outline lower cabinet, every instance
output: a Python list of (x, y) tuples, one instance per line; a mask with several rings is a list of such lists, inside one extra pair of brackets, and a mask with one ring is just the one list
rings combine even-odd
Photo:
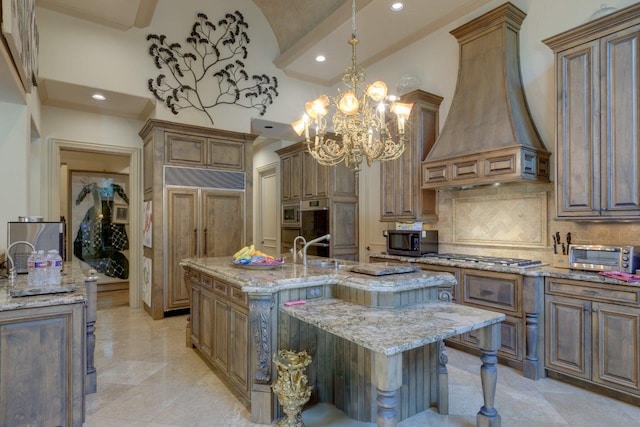
[(233, 386), (234, 390), (246, 399), (249, 399), (249, 352), (250, 348), (248, 301), (247, 294), (237, 287), (220, 279), (215, 279), (209, 276), (190, 271), (186, 274), (190, 277), (191, 291), (191, 342), (214, 367), (219, 374)]
[(545, 367), (548, 371), (555, 372), (636, 397), (640, 397), (640, 292), (634, 287), (551, 278), (547, 278), (545, 287), (546, 341)]
[(80, 302), (75, 304), (71, 304), (12, 310), (0, 312), (0, 407), (0, 426), (82, 426), (84, 419), (84, 379), (86, 371), (84, 305)]

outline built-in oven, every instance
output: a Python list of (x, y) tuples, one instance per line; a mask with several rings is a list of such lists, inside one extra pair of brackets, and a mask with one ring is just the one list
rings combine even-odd
[[(302, 201), (300, 208), (300, 216), (301, 234), (307, 242), (330, 233), (330, 212), (328, 199), (317, 199)], [(321, 241), (310, 246), (307, 251), (307, 255), (312, 255), (326, 257), (330, 257), (330, 243), (326, 241)]]
[(281, 224), (283, 228), (300, 228), (300, 206), (299, 202), (294, 204), (283, 204), (282, 209)]

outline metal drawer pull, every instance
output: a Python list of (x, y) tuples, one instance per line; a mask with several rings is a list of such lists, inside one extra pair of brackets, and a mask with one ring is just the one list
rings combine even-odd
[(598, 291), (590, 290), (583, 289), (582, 292), (583, 293), (589, 295), (598, 295)]
[(489, 296), (494, 294), (494, 292), (489, 290), (482, 290), (480, 293), (480, 295), (484, 297)]

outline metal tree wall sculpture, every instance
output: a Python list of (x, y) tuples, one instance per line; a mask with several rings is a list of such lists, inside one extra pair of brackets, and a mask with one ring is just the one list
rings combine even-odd
[(248, 55), (247, 45), (251, 42), (246, 32), (248, 26), (239, 10), (232, 14), (228, 13), (214, 25), (204, 13), (198, 13), (190, 35), (186, 40), (190, 48), (190, 52), (183, 52), (180, 43), (169, 43), (164, 35), (149, 34), (146, 39), (152, 42), (148, 52), (153, 56), (156, 67), (164, 72), (148, 80), (148, 89), (176, 115), (181, 109), (192, 108), (203, 111), (214, 125), (210, 110), (219, 105), (236, 105), (249, 109), (257, 109), (262, 117), (277, 95), (278, 82), (276, 77), (270, 77), (264, 74), (249, 76), (245, 69), (244, 61)]

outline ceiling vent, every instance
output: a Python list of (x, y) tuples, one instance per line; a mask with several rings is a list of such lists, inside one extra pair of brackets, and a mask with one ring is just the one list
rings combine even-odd
[(451, 107), (442, 132), (422, 164), (422, 188), (463, 188), (472, 186), (524, 180), (528, 181), (549, 182), (549, 153), (541, 141), (529, 113), (522, 85), (519, 58), (519, 30), (526, 14), (509, 2), (452, 31), (460, 45), (460, 61), (457, 84)]

